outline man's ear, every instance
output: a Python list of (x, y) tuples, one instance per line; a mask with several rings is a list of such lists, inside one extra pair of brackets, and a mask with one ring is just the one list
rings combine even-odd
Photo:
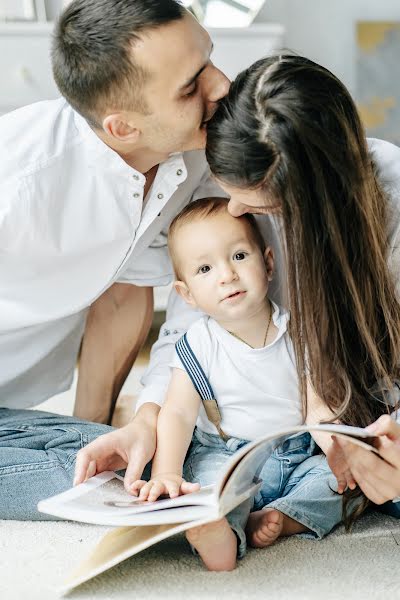
[(268, 281), (272, 281), (273, 277), (274, 269), (274, 253), (271, 247), (268, 246), (265, 250), (264, 253), (264, 259), (266, 267)]
[(137, 143), (142, 132), (136, 127), (131, 119), (128, 120), (126, 115), (123, 113), (115, 113), (107, 116), (102, 122), (103, 129), (107, 134), (122, 142)]
[(175, 290), (177, 293), (186, 303), (195, 308), (197, 308), (197, 306), (188, 287), (185, 282), (178, 280), (174, 282), (174, 286)]

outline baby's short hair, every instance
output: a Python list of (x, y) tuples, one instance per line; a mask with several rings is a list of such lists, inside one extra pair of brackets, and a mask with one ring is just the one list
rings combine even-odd
[[(194, 201), (185, 206), (181, 212), (174, 218), (169, 228), (168, 237), (168, 246), (171, 259), (174, 269), (175, 275), (178, 280), (182, 279), (177, 256), (173, 242), (176, 234), (183, 225), (199, 220), (203, 219), (211, 215), (223, 212), (228, 212), (228, 199), (217, 197), (210, 197)], [(237, 218), (245, 220), (249, 226), (254, 240), (263, 254), (266, 248), (266, 245), (254, 215), (246, 213)]]

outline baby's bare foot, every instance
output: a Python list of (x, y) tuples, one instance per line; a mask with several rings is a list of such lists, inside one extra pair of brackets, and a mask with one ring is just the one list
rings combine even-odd
[(212, 571), (230, 571), (234, 569), (236, 565), (237, 547), (237, 538), (227, 522), (226, 517), (221, 520), (190, 529), (186, 533), (186, 537), (189, 542), (197, 551), (208, 569)]
[(282, 533), (284, 519), (284, 515), (277, 510), (272, 508), (270, 509), (267, 508), (262, 510), (251, 513), (246, 526), (246, 533), (248, 544), (253, 547), (258, 548), (263, 548), (273, 544)]

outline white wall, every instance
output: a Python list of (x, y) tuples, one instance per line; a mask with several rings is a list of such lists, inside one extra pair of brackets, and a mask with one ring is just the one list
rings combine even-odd
[(351, 93), (356, 94), (355, 59), (356, 55), (355, 22), (359, 20), (394, 20), (400, 21), (400, 0), (266, 0), (266, 4), (258, 16), (256, 22), (272, 22), (284, 24), (286, 31), (286, 47), (322, 64), (336, 74), (348, 87)]

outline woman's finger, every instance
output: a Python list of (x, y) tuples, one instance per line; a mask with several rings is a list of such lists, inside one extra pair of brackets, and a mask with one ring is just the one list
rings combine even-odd
[(398, 476), (400, 480), (400, 445), (395, 442), (387, 437), (379, 438), (377, 446), (380, 456), (387, 462), (398, 470)]
[(366, 430), (371, 433), (378, 436), (385, 435), (394, 441), (397, 441), (400, 445), (400, 425), (393, 418), (388, 415), (382, 415), (379, 419), (372, 424), (367, 427), (366, 426)]
[(386, 501), (390, 500), (398, 495), (397, 488), (399, 484), (399, 471), (372, 452), (359, 447), (354, 444), (340, 440), (339, 442), (344, 452), (353, 477), (361, 489), (370, 500), (377, 504), (381, 504)]

